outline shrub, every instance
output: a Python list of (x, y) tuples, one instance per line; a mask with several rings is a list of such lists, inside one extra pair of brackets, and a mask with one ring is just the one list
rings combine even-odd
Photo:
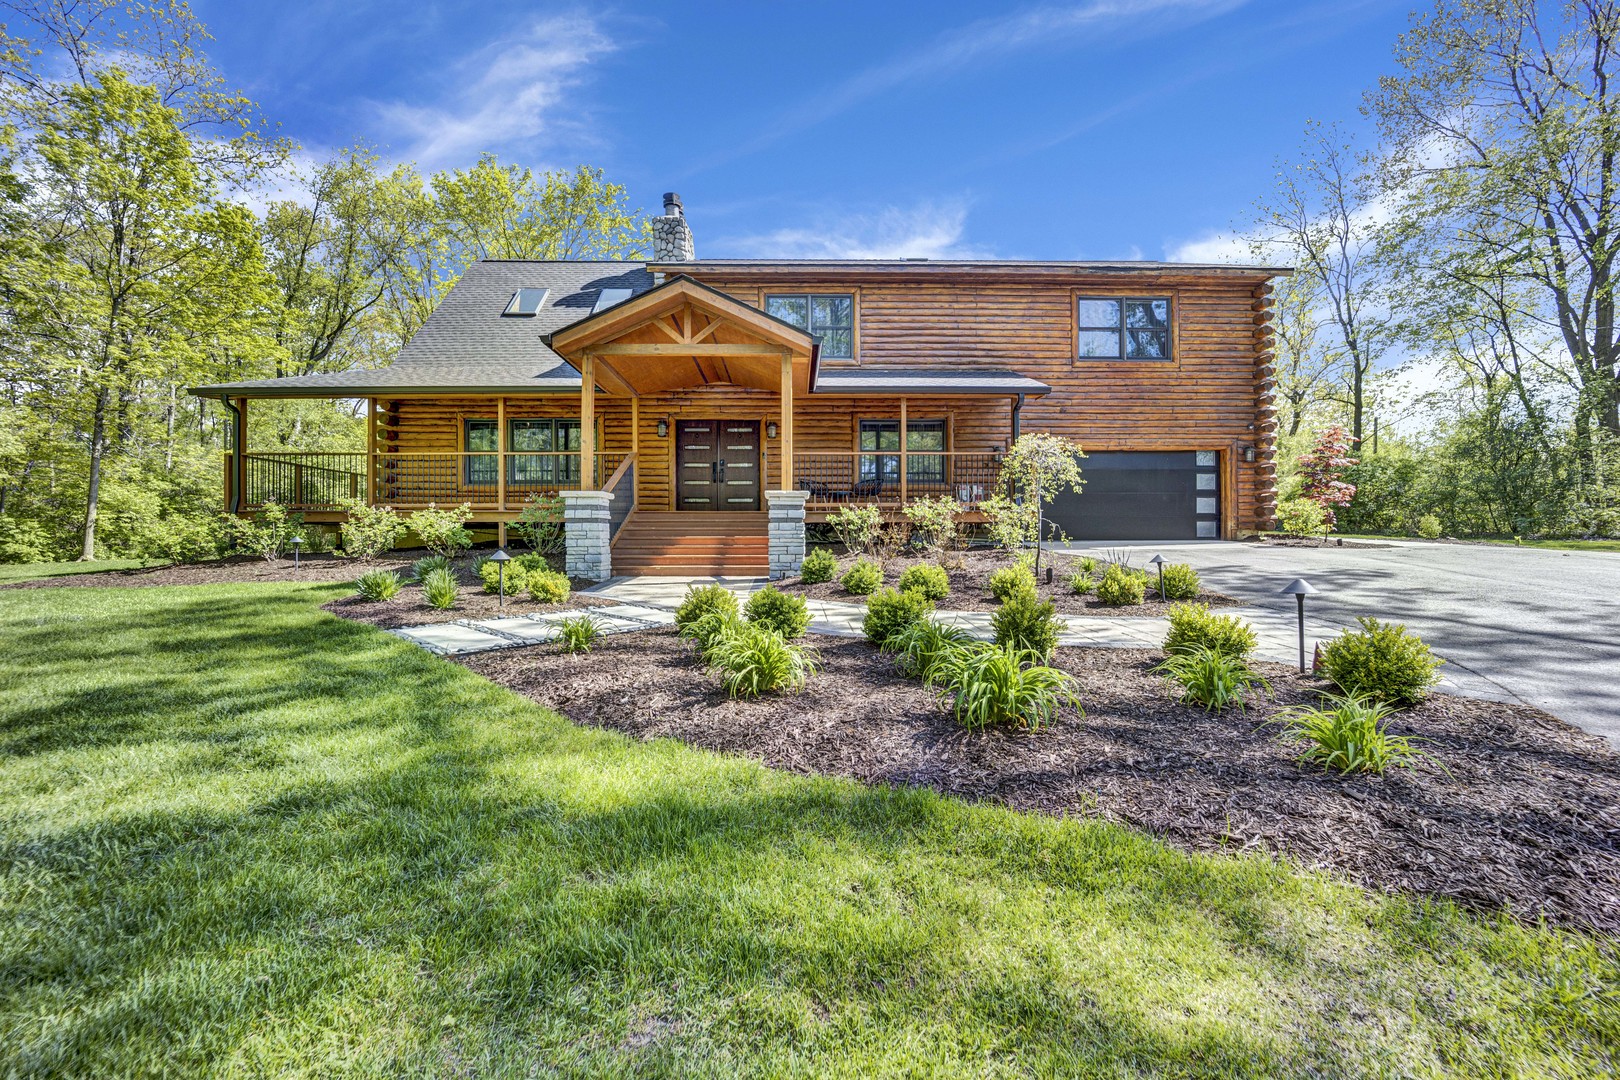
[(958, 533), (957, 520), (964, 508), (956, 499), (946, 496), (914, 498), (903, 511), (910, 524), (914, 540), (926, 551), (937, 552), (947, 549), (955, 542)]
[(707, 659), (718, 646), (721, 640), (739, 631), (745, 624), (734, 609), (715, 608), (704, 613), (680, 628), (679, 635), (694, 642), (702, 656)]
[(886, 647), (891, 638), (910, 625), (928, 618), (934, 610), (934, 604), (920, 592), (884, 588), (873, 594), (867, 603), (867, 612), (863, 621), (863, 630), (868, 640), (880, 647)]
[(458, 598), (458, 585), (451, 570), (442, 567), (427, 571), (420, 579), (424, 590), (424, 596), (429, 605), (438, 610), (448, 610), (453, 608)]
[(558, 622), (558, 635), (557, 640), (563, 652), (571, 654), (589, 653), (591, 647), (600, 635), (600, 627), (593, 617), (587, 614), (564, 619)]
[(780, 634), (762, 625), (737, 622), (732, 629), (717, 636), (706, 657), (710, 665), (721, 673), (722, 683), (731, 697), (756, 697), (763, 693), (778, 691), (794, 692), (802, 688), (816, 667), (814, 659), (803, 647), (787, 641)]
[(1007, 600), (994, 614), (991, 621), (995, 644), (1030, 653), (1045, 664), (1056, 646), (1061, 626), (1055, 615), (1055, 605), (1050, 601), (1039, 601), (1034, 591), (1017, 593)]
[(1169, 628), (1163, 647), (1168, 654), (1184, 654), (1203, 648), (1242, 660), (1247, 658), (1257, 645), (1257, 635), (1252, 627), (1238, 616), (1213, 614), (1207, 604), (1178, 603), (1172, 606), (1168, 612)]
[(36, 520), (17, 518), (0, 512), (0, 563), (29, 563), (50, 561), (52, 556), (52, 546), (50, 538), (42, 524)]
[(831, 581), (837, 570), (837, 559), (829, 548), (818, 547), (809, 552), (802, 563), (800, 577), (803, 584), (817, 584)]
[(525, 570), (525, 585), (531, 598), (539, 603), (554, 604), (566, 602), (571, 594), (571, 584), (569, 578), (565, 575), (547, 568)]
[[(505, 563), (504, 582), (504, 595), (511, 596), (520, 593), (526, 588), (528, 571), (514, 559)], [(502, 590), (501, 583), (503, 579), (499, 563), (492, 560), (483, 560), (479, 563), (477, 571), (486, 592), (499, 594)]]
[(272, 562), (282, 557), (292, 537), (301, 533), (303, 519), (301, 514), (289, 515), (279, 503), (272, 501), (266, 503), (249, 519), (227, 516), (226, 527), (233, 550), (239, 553), (255, 555)]
[(1162, 567), (1163, 595), (1161, 599), (1172, 600), (1190, 600), (1197, 597), (1201, 589), (1201, 581), (1199, 575), (1189, 564), (1167, 564)]
[(1024, 666), (1028, 655), (1009, 647), (974, 645), (954, 648), (936, 667), (944, 698), (952, 703), (957, 721), (970, 729), (981, 729), (995, 725), (1010, 724), (1034, 730), (1050, 724), (1063, 705), (1071, 705), (1081, 714), (1076, 681), (1068, 674), (1046, 666)]
[(1155, 669), (1180, 684), (1183, 689), (1182, 700), (1216, 712), (1234, 705), (1242, 708), (1246, 694), (1257, 687), (1269, 690), (1269, 684), (1250, 669), (1242, 658), (1200, 646), (1187, 651), (1172, 654)]
[(1000, 549), (1011, 550), (1021, 548), (1024, 543), (1034, 541), (1038, 532), (1038, 513), (1032, 501), (1018, 503), (1002, 494), (995, 494), (980, 501), (978, 507), (985, 520), (985, 530), (992, 544)]
[(1069, 585), (1074, 593), (1084, 595), (1094, 593), (1097, 586), (1096, 578), (1089, 572), (1083, 569), (1078, 569), (1072, 572), (1068, 580)]
[(1322, 506), (1308, 499), (1296, 498), (1283, 499), (1277, 506), (1277, 519), (1278, 529), (1285, 533), (1304, 536), (1325, 534), (1327, 530), (1326, 514)]
[(451, 561), (448, 557), (441, 555), (431, 555), (418, 559), (412, 563), (408, 576), (409, 580), (419, 583), (424, 583), (427, 574), (433, 571), (443, 569), (448, 571), (451, 567)]
[(853, 595), (869, 595), (882, 584), (883, 576), (881, 568), (877, 563), (863, 558), (857, 561), (839, 580), (845, 591)]
[[(151, 549), (171, 564), (189, 563), (214, 558), (220, 554), (222, 539), (222, 529), (218, 519), (174, 514), (163, 518), (156, 529)], [(34, 560), (8, 560), (0, 550), (0, 562)], [(4, 547), (4, 541), (0, 538), (0, 549)], [(36, 522), (28, 523), (38, 529)], [(309, 550), (316, 550), (312, 544)]]
[(738, 615), (738, 602), (735, 595), (718, 584), (689, 587), (682, 603), (676, 611), (675, 624), (682, 631), (708, 614), (718, 612), (734, 617)]
[(988, 582), (988, 589), (998, 602), (1005, 603), (1013, 596), (1022, 593), (1035, 597), (1037, 589), (1035, 577), (1031, 569), (1022, 563), (996, 569), (990, 576)]
[(1347, 631), (1323, 646), (1321, 656), (1322, 669), (1329, 679), (1349, 694), (1360, 695), (1391, 704), (1416, 704), (1439, 679), (1437, 668), (1444, 662), (1432, 656), (1429, 647), (1402, 625), (1361, 617), (1359, 631)]
[(375, 569), (362, 574), (356, 582), (356, 589), (363, 599), (374, 602), (390, 600), (400, 593), (402, 583), (396, 572), (379, 569)]
[(939, 664), (955, 649), (967, 645), (971, 640), (963, 629), (942, 624), (931, 619), (923, 619), (912, 623), (897, 631), (884, 643), (884, 649), (895, 654), (902, 671), (927, 683), (932, 683)]
[(388, 506), (372, 507), (358, 500), (347, 500), (341, 503), (348, 516), (340, 527), (344, 553), (367, 562), (390, 549), (407, 530), (399, 515)]
[(1438, 517), (1432, 514), (1424, 514), (1419, 519), (1417, 526), (1418, 535), (1426, 539), (1438, 539), (1443, 533), (1443, 526)]
[(565, 537), (562, 499), (557, 496), (529, 495), (517, 518), (509, 525), (509, 529), (528, 543), (534, 552), (547, 556), (556, 554), (562, 550)]
[(1110, 564), (1097, 585), (1097, 595), (1100, 602), (1109, 606), (1131, 606), (1143, 604), (1145, 598), (1146, 588), (1144, 579), (1138, 574), (1116, 563)]
[(902, 574), (899, 580), (900, 591), (919, 591), (930, 600), (936, 603), (948, 597), (950, 592), (948, 573), (941, 566), (925, 563), (920, 563), (907, 568)]
[(1086, 556), (1079, 559), (1079, 570), (1085, 573), (1094, 575), (1097, 570), (1097, 561), (1094, 557)]
[(1394, 709), (1391, 705), (1357, 695), (1339, 696), (1325, 695), (1323, 707), (1298, 706), (1280, 713), (1272, 722), (1282, 724), (1285, 737), (1309, 743), (1298, 760), (1321, 765), (1344, 774), (1355, 772), (1383, 773), (1388, 767), (1407, 768), (1426, 755), (1415, 747), (1410, 737), (1391, 734), (1384, 723)]
[(473, 516), (470, 504), (464, 503), (453, 510), (441, 510), (431, 503), (427, 509), (417, 511), (409, 517), (409, 527), (416, 535), (426, 549), (433, 554), (452, 558), (469, 549), (473, 541), (472, 533), (463, 526)]
[(846, 549), (853, 552), (868, 553), (875, 547), (883, 530), (883, 518), (881, 510), (876, 505), (860, 506), (847, 506), (828, 516), (826, 523)]
[(773, 630), (786, 639), (793, 639), (804, 635), (810, 621), (810, 615), (806, 601), (802, 597), (784, 593), (768, 585), (749, 597), (743, 608), (745, 618), (750, 623)]

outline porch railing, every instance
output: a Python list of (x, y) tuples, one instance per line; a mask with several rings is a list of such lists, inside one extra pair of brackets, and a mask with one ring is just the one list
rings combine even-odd
[(612, 493), (614, 497), (610, 504), (610, 541), (616, 537), (636, 506), (636, 455), (633, 453), (624, 457), (618, 466), (602, 485), (602, 489)]
[(920, 497), (950, 496), (971, 508), (995, 493), (1002, 455), (991, 453), (966, 453), (935, 451), (879, 452), (795, 452), (792, 473), (797, 487), (810, 492), (808, 507), (818, 509), (854, 504), (900, 505)]
[(343, 500), (361, 498), (365, 491), (365, 453), (250, 453), (244, 456), (242, 503), (244, 509), (258, 508), (272, 501), (290, 508), (317, 510), (337, 509)]

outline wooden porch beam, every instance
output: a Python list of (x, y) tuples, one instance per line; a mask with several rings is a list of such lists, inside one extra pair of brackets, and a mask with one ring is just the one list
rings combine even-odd
[(907, 452), (909, 444), (908, 435), (908, 402), (906, 397), (902, 396), (899, 400), (900, 417), (899, 426), (900, 468), (899, 472), (900, 498), (903, 506), (908, 502), (908, 467)]
[(621, 396), (636, 397), (637, 390), (627, 379), (610, 365), (602, 364), (595, 367), (595, 379)]
[(377, 442), (377, 402), (375, 397), (367, 398), (366, 483), (365, 506), (375, 505), (377, 490), (377, 464), (376, 460)]
[[(507, 509), (506, 486), (506, 456), (507, 440), (506, 399), (500, 395), (497, 399), (497, 435), (498, 439), (497, 454), (498, 473), (497, 484), (497, 507), (501, 510)], [(504, 526), (500, 531), (500, 545), (504, 547)]]
[(613, 344), (592, 348), (592, 354), (599, 356), (668, 356), (672, 357), (709, 356), (778, 356), (791, 360), (792, 350), (779, 346), (744, 344), (720, 344), (704, 342), (696, 344), (655, 343), (649, 344)]

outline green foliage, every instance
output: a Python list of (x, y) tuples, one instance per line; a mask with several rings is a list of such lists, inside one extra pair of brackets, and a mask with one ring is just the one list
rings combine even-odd
[(483, 585), (484, 591), (488, 593), (501, 594), (504, 581), (504, 594), (509, 597), (522, 593), (527, 587), (528, 570), (514, 558), (504, 564), (504, 575), (502, 569), (502, 564), (491, 560), (480, 560), (476, 571)]
[(432, 607), (439, 610), (451, 610), (458, 600), (459, 588), (453, 572), (447, 567), (438, 567), (426, 571), (419, 579), (422, 585), (426, 602)]
[(829, 548), (817, 547), (808, 552), (802, 564), (800, 576), (804, 584), (817, 584), (831, 581), (837, 569), (837, 559)]
[(53, 550), (48, 536), (44, 528), (38, 521), (16, 518), (0, 513), (0, 563), (32, 563), (49, 561)]
[(526, 499), (517, 519), (509, 525), (509, 529), (527, 542), (534, 552), (547, 556), (555, 555), (562, 551), (565, 539), (563, 502), (559, 496), (530, 495)]
[(1050, 601), (1039, 601), (1034, 591), (1019, 591), (1010, 596), (993, 615), (991, 622), (995, 644), (1035, 656), (1043, 663), (1048, 661), (1057, 644), (1062, 625), (1055, 615), (1055, 605)]
[(468, 550), (472, 546), (473, 534), (463, 526), (470, 520), (473, 512), (469, 504), (464, 503), (452, 510), (441, 510), (432, 504), (426, 509), (417, 511), (409, 516), (409, 530), (414, 532), (425, 548), (433, 554), (453, 558)]
[(442, 569), (448, 570), (452, 568), (451, 558), (443, 555), (430, 555), (418, 559), (413, 562), (409, 572), (409, 580), (419, 583), (424, 583), (427, 574), (433, 571)]
[(566, 575), (545, 567), (525, 570), (525, 586), (531, 598), (539, 603), (556, 604), (567, 602), (571, 593), (571, 583)]
[(882, 584), (883, 576), (881, 566), (876, 562), (863, 558), (848, 569), (839, 581), (845, 591), (853, 595), (869, 595)]
[[(224, 527), (218, 519), (177, 514), (165, 518), (152, 546), (152, 552), (171, 564), (192, 563), (208, 560), (219, 556), (224, 539)], [(294, 527), (291, 531), (292, 535), (299, 535), (301, 531)], [(312, 544), (306, 551), (316, 550), (318, 545)], [(5, 561), (4, 552), (0, 550), (0, 561)]]
[(1432, 656), (1429, 647), (1402, 624), (1381, 622), (1369, 617), (1360, 617), (1358, 631), (1346, 631), (1322, 647), (1321, 664), (1324, 674), (1345, 692), (1392, 704), (1413, 704), (1422, 700), (1439, 679), (1438, 668), (1444, 661)]
[(739, 609), (738, 601), (734, 593), (717, 584), (710, 584), (701, 586), (690, 586), (675, 615), (675, 625), (682, 631), (707, 615), (717, 612), (736, 617)]
[(267, 502), (248, 519), (231, 516), (226, 517), (225, 529), (230, 538), (232, 547), (237, 553), (256, 555), (268, 561), (275, 561), (283, 556), (292, 537), (300, 533), (303, 519), (301, 514), (288, 514), (284, 507), (274, 502)]
[(1172, 600), (1190, 600), (1196, 598), (1201, 590), (1201, 581), (1199, 575), (1189, 564), (1166, 564), (1161, 567), (1164, 596), (1161, 599)]
[(1443, 535), (1443, 526), (1439, 518), (1432, 514), (1424, 514), (1419, 518), (1416, 530), (1419, 536), (1426, 539), (1436, 539)]
[(1301, 536), (1314, 536), (1326, 534), (1328, 528), (1326, 515), (1322, 506), (1310, 500), (1302, 498), (1286, 498), (1279, 502), (1277, 510), (1277, 525), (1280, 532)]
[(1037, 584), (1032, 570), (1022, 564), (1015, 564), (1010, 566), (999, 568), (992, 572), (988, 580), (987, 586), (990, 593), (998, 602), (1005, 603), (1014, 596), (1026, 594), (1033, 598), (1037, 593)]
[(890, 635), (882, 646), (885, 651), (894, 653), (902, 672), (931, 684), (939, 664), (955, 649), (965, 646), (972, 640), (963, 629), (942, 624), (931, 619), (921, 619), (910, 624)]
[(1207, 604), (1179, 603), (1172, 606), (1168, 613), (1169, 628), (1163, 647), (1168, 654), (1185, 654), (1205, 649), (1242, 660), (1246, 659), (1257, 646), (1257, 634), (1249, 624), (1237, 616), (1213, 614)]
[(898, 585), (901, 591), (919, 591), (930, 600), (937, 603), (947, 598), (950, 593), (949, 577), (944, 568), (934, 564), (920, 563), (907, 568), (901, 575)]
[(1084, 595), (1095, 593), (1097, 585), (1097, 579), (1089, 572), (1083, 569), (1075, 569), (1069, 576), (1068, 583), (1072, 591), (1077, 594)]
[(1326, 695), (1321, 706), (1298, 706), (1279, 713), (1271, 722), (1282, 725), (1285, 737), (1309, 744), (1300, 756), (1300, 761), (1316, 764), (1343, 774), (1363, 772), (1381, 774), (1387, 769), (1409, 767), (1426, 755), (1416, 748), (1412, 738), (1389, 733), (1386, 720), (1395, 710), (1392, 705), (1354, 694), (1345, 696)]
[(562, 651), (571, 654), (588, 653), (600, 635), (600, 626), (589, 613), (560, 620), (557, 624), (558, 635), (556, 639)]
[(949, 496), (924, 496), (912, 499), (903, 511), (910, 524), (912, 539), (927, 552), (939, 552), (952, 547), (958, 538), (958, 520), (964, 508), (957, 500)]
[(810, 622), (810, 614), (804, 597), (783, 593), (772, 586), (767, 585), (749, 598), (744, 607), (744, 613), (748, 622), (774, 631), (785, 639), (797, 638), (804, 634)]
[(868, 553), (874, 550), (881, 536), (884, 524), (882, 512), (876, 505), (850, 506), (844, 507), (828, 516), (826, 522), (838, 540), (849, 552)]
[(994, 726), (1011, 725), (1033, 730), (1048, 726), (1066, 704), (1082, 715), (1076, 681), (1068, 674), (1046, 666), (1027, 666), (1032, 657), (1009, 646), (997, 647), (977, 644), (953, 649), (933, 668), (944, 699), (951, 703), (958, 723), (975, 731)]
[(720, 673), (724, 686), (731, 697), (753, 697), (772, 692), (795, 692), (801, 689), (816, 669), (816, 661), (803, 647), (788, 641), (765, 625), (733, 621), (713, 636), (705, 654), (708, 664)]
[(344, 553), (362, 561), (369, 561), (390, 550), (408, 529), (400, 517), (388, 506), (368, 506), (361, 500), (345, 500), (341, 504), (348, 517), (340, 526)]
[(927, 619), (934, 610), (934, 605), (923, 593), (885, 588), (872, 594), (868, 600), (866, 614), (863, 621), (863, 631), (868, 640), (881, 647), (886, 647), (894, 636), (912, 624)]
[(1079, 559), (1079, 568), (1081, 572), (1088, 574), (1095, 574), (1098, 567), (1097, 559), (1088, 555)]
[(1000, 463), (999, 488), (1023, 493), (1032, 501), (1037, 494), (1042, 505), (1052, 502), (1060, 493), (1067, 491), (1080, 492), (1083, 486), (1079, 461), (1085, 456), (1080, 443), (1046, 432), (1033, 432), (1021, 435), (1009, 448)]
[(740, 631), (745, 624), (735, 609), (729, 610), (717, 607), (706, 611), (679, 628), (679, 636), (694, 642), (702, 656), (707, 660), (718, 646), (721, 640)]
[(1027, 543), (1033, 542), (1038, 532), (1038, 516), (1033, 501), (1017, 502), (998, 492), (980, 501), (978, 507), (985, 520), (986, 535), (995, 547), (1005, 550), (1017, 550)]
[(1246, 695), (1257, 688), (1269, 691), (1269, 684), (1249, 667), (1241, 657), (1203, 646), (1195, 646), (1169, 655), (1156, 669), (1183, 687), (1182, 701), (1200, 706), (1209, 711), (1219, 711), (1232, 706), (1243, 707)]
[(1100, 602), (1109, 606), (1134, 606), (1144, 603), (1146, 592), (1146, 582), (1142, 575), (1118, 564), (1114, 563), (1109, 565), (1097, 586), (1097, 595)]
[(402, 583), (396, 572), (380, 569), (373, 569), (361, 575), (356, 582), (356, 590), (363, 599), (373, 602), (391, 600), (401, 591)]

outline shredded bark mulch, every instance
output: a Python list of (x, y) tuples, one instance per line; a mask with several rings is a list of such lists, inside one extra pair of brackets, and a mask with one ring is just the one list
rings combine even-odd
[[(1006, 554), (984, 551), (951, 552), (939, 560), (907, 556), (881, 558), (885, 586), (896, 587), (905, 569), (920, 562), (938, 562), (947, 569), (951, 592), (938, 606), (947, 610), (993, 612), (1001, 605), (988, 590), (989, 575), (1013, 562)], [(1036, 588), (1041, 599), (1052, 601), (1057, 613), (1111, 617), (1153, 617), (1165, 615), (1174, 603), (1159, 600), (1154, 585), (1150, 583), (1144, 604), (1124, 607), (1103, 605), (1094, 595), (1076, 594), (1068, 584), (1068, 578), (1079, 566), (1081, 556), (1064, 553), (1049, 553), (1044, 557)], [(838, 580), (856, 561), (856, 556), (846, 555), (839, 558), (839, 567), (832, 581), (807, 585), (797, 576), (775, 583), (783, 591), (801, 594), (809, 598), (864, 604), (867, 598), (846, 592)], [(1195, 600), (1213, 607), (1242, 605), (1246, 601), (1206, 589)], [(1048, 560), (1054, 568), (1053, 581), (1047, 585), (1045, 575)], [(1098, 571), (1092, 576), (1100, 577), (1107, 561), (1097, 554)], [(1137, 568), (1150, 571), (1150, 582), (1157, 583), (1146, 563), (1138, 560)]]
[(302, 554), (297, 569), (291, 556), (273, 561), (247, 556), (234, 556), (211, 562), (96, 572), (18, 582), (5, 588), (129, 587), (219, 584), (224, 583), (318, 583), (352, 580), (371, 569), (395, 570), (404, 576), (413, 561), (427, 553), (419, 551), (392, 554), (366, 563), (325, 553)]
[(462, 588), (454, 607), (448, 610), (437, 609), (426, 603), (421, 586), (407, 584), (393, 600), (377, 602), (367, 601), (357, 595), (339, 599), (323, 605), (323, 609), (340, 617), (386, 629), (448, 622), (460, 619), (487, 619), (502, 616), (510, 617), (572, 609), (616, 606), (618, 602), (605, 597), (581, 595), (577, 590), (593, 583), (572, 579), (575, 590), (563, 603), (551, 604), (536, 603), (526, 594), (508, 596), (503, 609), (497, 595), (483, 591), (481, 583), (462, 573)]
[(1620, 758), (1602, 741), (1531, 708), (1438, 695), (1393, 719), (1393, 731), (1419, 737), (1434, 760), (1381, 776), (1339, 776), (1296, 761), (1297, 749), (1264, 724), (1282, 707), (1310, 700), (1323, 683), (1280, 666), (1262, 664), (1275, 696), (1242, 712), (1212, 714), (1178, 703), (1166, 682), (1151, 671), (1162, 655), (1150, 650), (1060, 649), (1054, 662), (1080, 679), (1086, 716), (1066, 715), (1048, 730), (973, 733), (960, 728), (931, 691), (897, 673), (889, 659), (861, 640), (811, 637), (824, 666), (801, 694), (750, 701), (730, 700), (672, 631), (606, 637), (585, 657), (537, 646), (461, 658), (467, 667), (555, 709), (575, 722), (613, 729), (638, 738), (670, 737), (708, 749), (745, 755), (782, 770), (849, 776), (869, 783), (925, 786), (953, 795), (1058, 815), (1095, 815), (1146, 830), (1179, 847), (1202, 852), (1266, 852), (1335, 873), (1376, 889), (1446, 896), (1472, 907), (1607, 933), (1620, 933)]

